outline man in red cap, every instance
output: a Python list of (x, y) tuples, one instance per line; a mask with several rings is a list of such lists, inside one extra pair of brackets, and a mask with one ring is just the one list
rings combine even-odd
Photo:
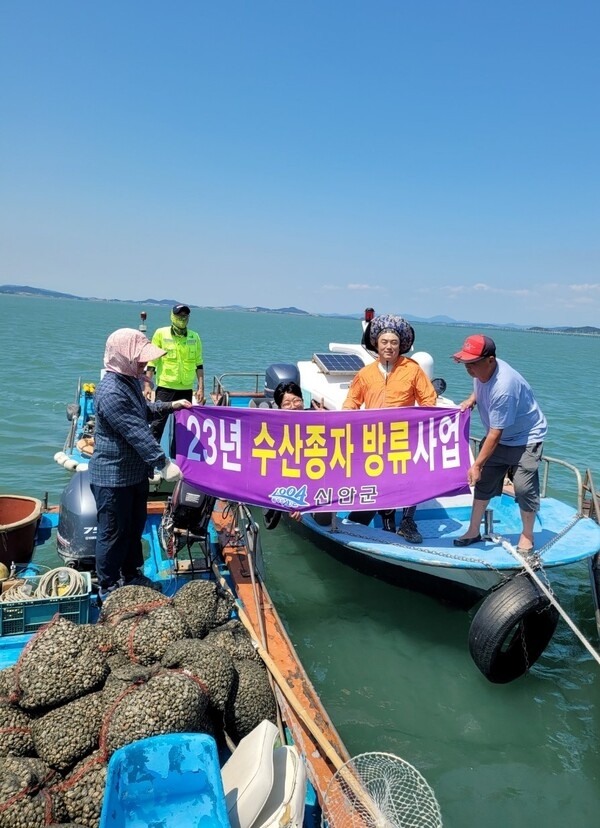
[(459, 405), (462, 411), (477, 406), (486, 434), (476, 459), (468, 472), (468, 484), (474, 487), (474, 497), (469, 526), (465, 535), (454, 540), (454, 546), (464, 547), (481, 541), (480, 526), (488, 502), (494, 496), (501, 494), (506, 473), (511, 469), (516, 501), (520, 509), (522, 529), (516, 550), (523, 554), (530, 553), (534, 547), (533, 531), (535, 516), (539, 508), (539, 468), (547, 426), (546, 420), (527, 381), (505, 361), (496, 358), (496, 347), (493, 339), (482, 334), (475, 334), (466, 338), (461, 350), (453, 355), (455, 361), (464, 364), (468, 374), (473, 378), (473, 393)]
[[(156, 373), (155, 401), (172, 402), (183, 398), (191, 402), (194, 394), (198, 404), (205, 404), (202, 343), (198, 333), (187, 328), (191, 309), (186, 304), (178, 304), (172, 307), (170, 327), (163, 327), (156, 330), (152, 338), (152, 344), (166, 352), (163, 356), (148, 363), (145, 381), (144, 392), (145, 399), (151, 399), (154, 374)], [(160, 413), (155, 416), (150, 425), (153, 436), (160, 443), (169, 413)], [(174, 438), (170, 448), (171, 457), (175, 457)], [(197, 380), (197, 391), (193, 392), (194, 380)]]

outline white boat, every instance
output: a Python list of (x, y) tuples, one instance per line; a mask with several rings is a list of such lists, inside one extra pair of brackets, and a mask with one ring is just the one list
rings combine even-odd
[[(545, 456), (541, 468), (541, 507), (534, 526), (534, 552), (525, 561), (516, 549), (521, 530), (520, 513), (508, 481), (503, 494), (491, 500), (481, 530), (481, 543), (458, 549), (452, 542), (467, 532), (473, 494), (442, 496), (418, 504), (415, 519), (424, 542), (415, 545), (384, 529), (377, 512), (367, 526), (349, 520), (349, 511), (302, 513), (301, 527), (343, 562), (366, 573), (470, 605), (485, 597), (471, 628), (471, 651), (479, 667), (492, 681), (507, 681), (521, 674), (541, 655), (553, 633), (559, 617), (530, 576), (522, 577), (528, 565), (545, 579), (552, 569), (594, 558), (600, 550), (600, 526), (591, 504), (597, 497), (589, 470), (584, 477), (570, 462)], [(362, 322), (363, 334), (361, 343), (330, 343), (328, 349), (294, 365), (281, 363), (267, 367), (261, 390), (258, 375), (247, 374), (246, 389), (255, 389), (245, 395), (239, 388), (241, 375), (223, 375), (214, 379), (212, 399), (215, 404), (271, 406), (274, 387), (281, 381), (295, 381), (301, 386), (306, 407), (314, 403), (332, 411), (341, 409), (353, 377), (359, 369), (377, 357), (365, 344), (368, 340), (367, 326), (375, 312), (369, 307)], [(433, 358), (428, 352), (406, 354), (421, 365), (438, 391), (437, 406), (457, 408), (445, 394), (446, 382), (435, 375)], [(557, 477), (558, 470), (569, 473), (573, 506), (550, 495), (549, 476)], [(274, 528), (279, 519), (270, 509), (266, 519), (267, 528)], [(505, 653), (517, 635), (524, 646), (514, 646), (509, 659)], [(228, 384), (236, 377), (236, 391)]]

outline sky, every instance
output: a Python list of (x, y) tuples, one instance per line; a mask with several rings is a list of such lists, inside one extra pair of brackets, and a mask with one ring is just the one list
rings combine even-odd
[(235, 0), (89, 0), (2, 0), (0, 7), (0, 284), (22, 284), (86, 296), (136, 300), (171, 299), (201, 306), (297, 307), (313, 313), (361, 313), (363, 309), (495, 324), (600, 326), (600, 4), (595, 0)]

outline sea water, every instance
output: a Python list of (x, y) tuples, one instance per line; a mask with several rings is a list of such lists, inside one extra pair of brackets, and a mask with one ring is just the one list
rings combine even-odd
[[(467, 651), (471, 613), (360, 574), (329, 556), (292, 522), (283, 520), (274, 532), (262, 531), (267, 585), (300, 656), (351, 754), (381, 750), (399, 755), (416, 766), (436, 791), (446, 828), (529, 826), (585, 828), (597, 825), (600, 808), (600, 667), (561, 620), (549, 647), (528, 675), (508, 685), (492, 685), (478, 672)], [(2, 296), (0, 300), (0, 351), (2, 359), (2, 393), (0, 397), (0, 492), (57, 498), (70, 476), (51, 459), (63, 445), (67, 432), (66, 404), (74, 401), (78, 381), (98, 381), (106, 335), (120, 327), (138, 327), (140, 310), (148, 312), (148, 333), (168, 323), (169, 308), (121, 303)], [(600, 484), (600, 415), (595, 396), (600, 346), (598, 338), (504, 330), (492, 331), (500, 356), (521, 372), (531, 384), (550, 424), (544, 452), (592, 470)], [(348, 319), (193, 309), (190, 322), (204, 339), (206, 390), (212, 388), (212, 377), (226, 372), (263, 371), (268, 364), (306, 359), (332, 342), (357, 342), (361, 323)], [(470, 381), (463, 366), (454, 364), (450, 356), (476, 328), (416, 324), (416, 349), (430, 352), (435, 358), (434, 374), (447, 380), (447, 395), (459, 401), (469, 395)], [(560, 602), (594, 646), (598, 645), (586, 564), (552, 574), (552, 586)], [(553, 493), (567, 497), (568, 478), (558, 476)], [(473, 413), (473, 434), (481, 433), (477, 412)], [(396, 307), (376, 310), (402, 312)]]

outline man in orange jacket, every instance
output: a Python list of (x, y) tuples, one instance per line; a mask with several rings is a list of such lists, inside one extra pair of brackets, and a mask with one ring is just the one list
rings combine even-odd
[[(411, 406), (416, 404), (422, 406), (435, 406), (437, 398), (436, 392), (431, 382), (419, 364), (404, 355), (411, 349), (414, 341), (414, 330), (403, 317), (392, 315), (382, 315), (371, 320), (369, 333), (371, 345), (378, 351), (377, 361), (365, 366), (355, 375), (342, 408), (348, 410), (357, 410), (363, 405), (366, 409)], [(405, 508), (397, 533), (411, 543), (421, 543), (423, 539), (414, 520), (416, 506)], [(386, 510), (381, 512), (383, 527), (386, 531), (395, 532), (395, 510)], [(349, 519), (367, 525), (373, 517), (374, 512), (351, 512)]]

